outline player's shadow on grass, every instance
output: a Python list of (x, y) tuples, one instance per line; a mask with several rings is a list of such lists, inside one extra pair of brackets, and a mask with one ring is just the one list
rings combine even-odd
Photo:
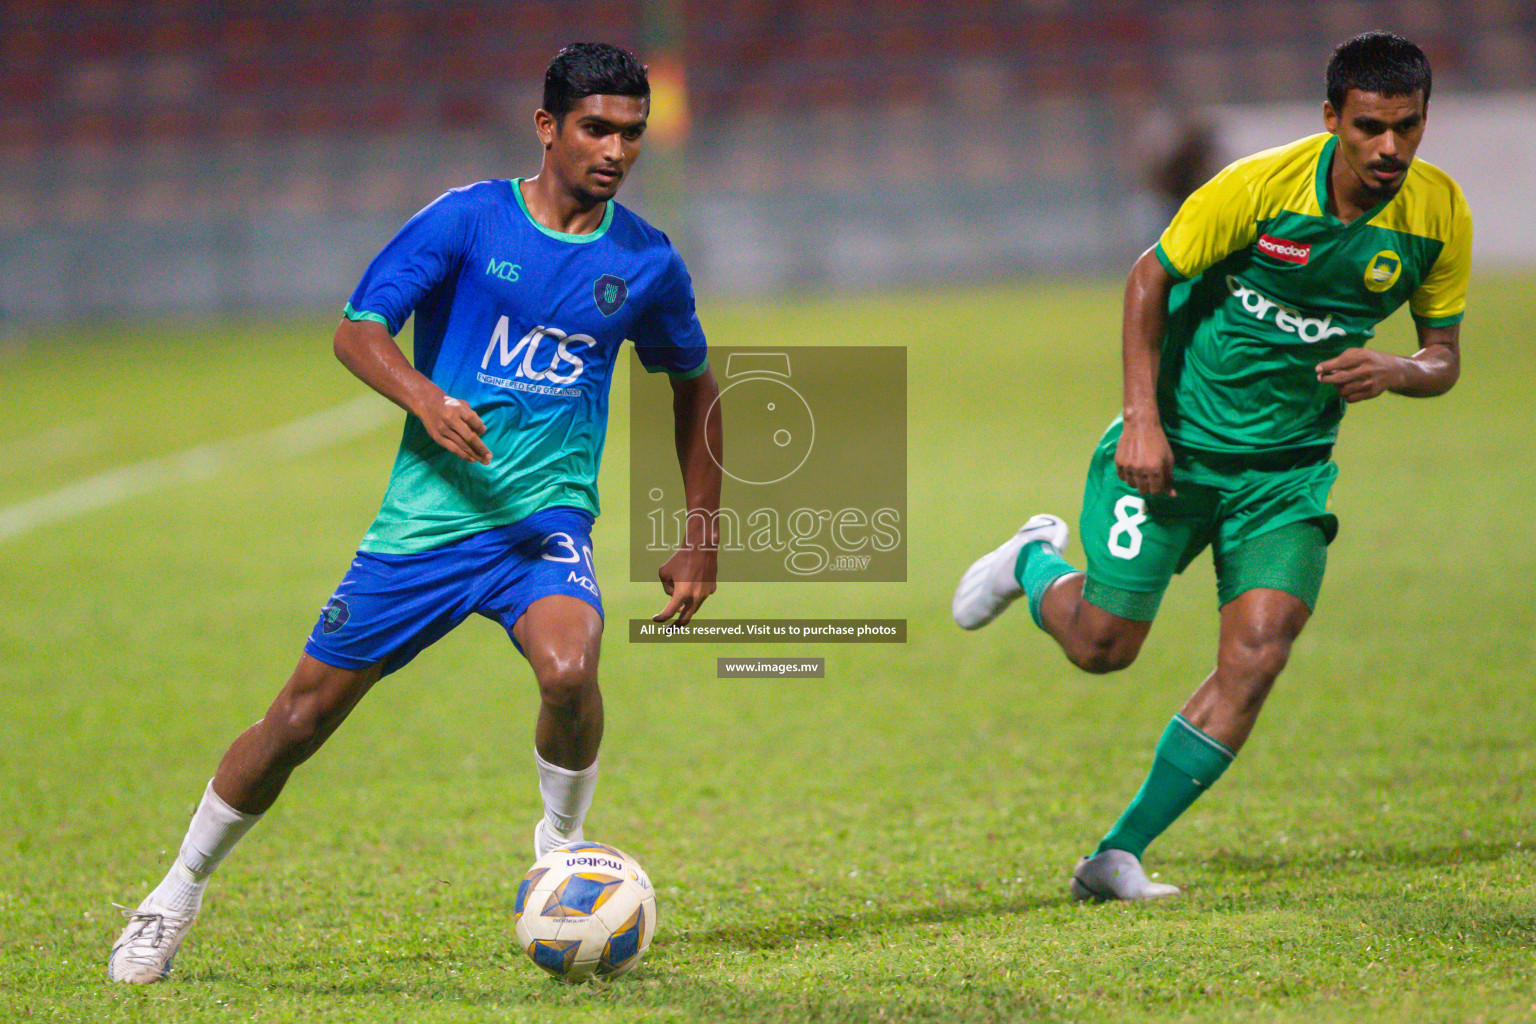
[(771, 922), (730, 924), (702, 931), (679, 933), (669, 940), (676, 945), (714, 945), (749, 951), (773, 950), (809, 941), (831, 940), (856, 934), (928, 924), (945, 924), (981, 917), (998, 917), (1036, 911), (1062, 904), (1064, 898), (1030, 897), (999, 897), (988, 900), (979, 900), (903, 909), (872, 908), (866, 911), (851, 911), (820, 917), (804, 914), (787, 914)]
[(1527, 852), (1513, 840), (1500, 839), (1428, 846), (1362, 846), (1292, 853), (1282, 850), (1258, 854), (1224, 850), (1208, 856), (1180, 858), (1183, 862), (1235, 873), (1268, 876), (1305, 870), (1349, 868), (1354, 866), (1372, 868), (1446, 868), (1475, 863), (1487, 863)]

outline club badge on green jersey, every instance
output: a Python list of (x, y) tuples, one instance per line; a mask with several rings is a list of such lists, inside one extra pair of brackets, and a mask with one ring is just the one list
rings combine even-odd
[(1379, 293), (1387, 291), (1397, 282), (1402, 270), (1402, 258), (1393, 250), (1382, 250), (1374, 255), (1367, 265), (1364, 275), (1364, 283), (1370, 291)]

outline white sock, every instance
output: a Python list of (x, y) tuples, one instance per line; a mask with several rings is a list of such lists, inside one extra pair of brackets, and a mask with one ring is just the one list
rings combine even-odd
[(596, 759), (585, 769), (574, 771), (554, 765), (544, 760), (535, 749), (535, 760), (539, 777), (539, 786), (544, 805), (544, 815), (550, 829), (562, 836), (570, 836), (580, 830), (592, 802), (597, 779), (598, 763)]
[(149, 896), (148, 901), (169, 910), (194, 912), (200, 907), (201, 899), (207, 884), (207, 877), (197, 878), (177, 859), (172, 865), (166, 876)]
[(211, 874), (250, 828), (262, 817), (258, 814), (246, 814), (233, 808), (217, 795), (210, 780), (202, 799), (192, 819), (176, 860), (163, 880), (150, 896), (151, 900), (170, 909), (196, 909)]

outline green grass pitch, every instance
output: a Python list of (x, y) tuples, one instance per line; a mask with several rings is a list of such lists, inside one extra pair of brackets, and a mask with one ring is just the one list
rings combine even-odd
[[(910, 355), (910, 557), (905, 585), (727, 585), (707, 606), (709, 616), (863, 615), (909, 619), (908, 644), (806, 648), (627, 645), (622, 623), (660, 608), (660, 589), (623, 580), (627, 453), (623, 377), (617, 383), (596, 545), (611, 625), (603, 668), (609, 727), (589, 834), (637, 854), (658, 884), (661, 926), (643, 969), (616, 983), (567, 988), (544, 977), (512, 946), (510, 908), (538, 810), (530, 753), (535, 694), (526, 667), (493, 624), (477, 618), (376, 689), (222, 869), (170, 983), (141, 990), (108, 984), (103, 959), (121, 923), (110, 902), (136, 903), (163, 872), (218, 755), (274, 694), (378, 503), (397, 427), (280, 461), (220, 443), (348, 402), (364, 390), (328, 355), (331, 317), (105, 326), (33, 339), (0, 355), (0, 515), (100, 472), (214, 443), (175, 482), (0, 540), (0, 765), (0, 1021), (380, 1021), (1507, 1021), (1536, 1019), (1531, 982), (1536, 921), (1536, 601), (1536, 485), (1528, 279), (1483, 277), (1475, 282), (1462, 385), (1437, 401), (1384, 398), (1349, 411), (1333, 503), (1342, 520), (1320, 606), (1246, 751), (1217, 787), (1149, 851), (1148, 866), (1189, 893), (1166, 907), (1073, 906), (1064, 895), (1068, 872), (1138, 786), (1159, 730), (1213, 660), (1214, 589), (1207, 556), (1176, 582), (1140, 663), (1114, 678), (1077, 674), (1017, 609), (981, 634), (963, 634), (947, 620), (950, 591), (961, 569), (1037, 509), (1076, 515), (1089, 448), (1118, 407), (1117, 283), (1057, 282), (705, 307), (712, 339), (729, 344), (907, 344)], [(826, 655), (826, 680), (716, 680), (714, 658), (731, 653)], [(1384, 326), (1379, 344), (1406, 351), (1412, 328), (1403, 316)]]

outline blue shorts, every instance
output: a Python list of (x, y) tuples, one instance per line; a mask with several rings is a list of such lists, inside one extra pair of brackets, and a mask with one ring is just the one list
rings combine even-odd
[(400, 668), (475, 612), (500, 622), (511, 638), (513, 626), (535, 600), (558, 593), (588, 601), (602, 616), (603, 609), (593, 567), (590, 534), (593, 517), (578, 508), (547, 508), (508, 526), (491, 529), (439, 548), (405, 555), (358, 552), (307, 641), (305, 651), (318, 660), (339, 668), (362, 669), (382, 662), (384, 676)]

